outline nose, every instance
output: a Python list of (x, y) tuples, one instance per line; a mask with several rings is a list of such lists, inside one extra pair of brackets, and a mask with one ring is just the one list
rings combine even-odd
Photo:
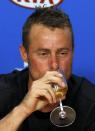
[(55, 56), (51, 56), (51, 57), (49, 61), (49, 66), (50, 70), (53, 70), (54, 71), (58, 70), (59, 65), (58, 62), (59, 64), (57, 57)]

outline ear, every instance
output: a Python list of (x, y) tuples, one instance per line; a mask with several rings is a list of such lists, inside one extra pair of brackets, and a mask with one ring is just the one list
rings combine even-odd
[(22, 45), (20, 45), (20, 53), (22, 58), (24, 62), (28, 62), (28, 59), (27, 52), (24, 46)]

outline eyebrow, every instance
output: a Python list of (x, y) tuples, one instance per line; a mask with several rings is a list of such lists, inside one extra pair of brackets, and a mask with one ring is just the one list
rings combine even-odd
[[(43, 52), (41, 51), (49, 53), (52, 51), (50, 49), (44, 48), (40, 48), (35, 51), (36, 52)], [(72, 49), (70, 49), (66, 47), (67, 48), (61, 48), (57, 49), (57, 52), (64, 51), (70, 51)]]
[(58, 52), (63, 51), (70, 51), (72, 49), (65, 47), (67, 48), (62, 48), (58, 49)]
[(46, 52), (50, 52), (50, 49), (41, 48), (35, 51), (38, 52), (42, 52), (42, 51)]

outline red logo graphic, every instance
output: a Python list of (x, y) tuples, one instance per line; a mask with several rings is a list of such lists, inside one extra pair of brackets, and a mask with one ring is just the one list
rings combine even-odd
[(54, 6), (59, 4), (63, 2), (65, 0), (11, 0), (12, 2), (20, 6), (28, 8), (34, 8), (38, 7), (43, 8)]

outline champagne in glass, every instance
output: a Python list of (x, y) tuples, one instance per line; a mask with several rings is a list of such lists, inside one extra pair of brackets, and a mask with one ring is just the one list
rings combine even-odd
[(66, 93), (68, 89), (68, 87), (66, 86), (63, 88), (59, 87), (58, 85), (54, 85), (54, 88), (53, 88), (55, 92), (56, 97), (59, 99), (61, 99)]

